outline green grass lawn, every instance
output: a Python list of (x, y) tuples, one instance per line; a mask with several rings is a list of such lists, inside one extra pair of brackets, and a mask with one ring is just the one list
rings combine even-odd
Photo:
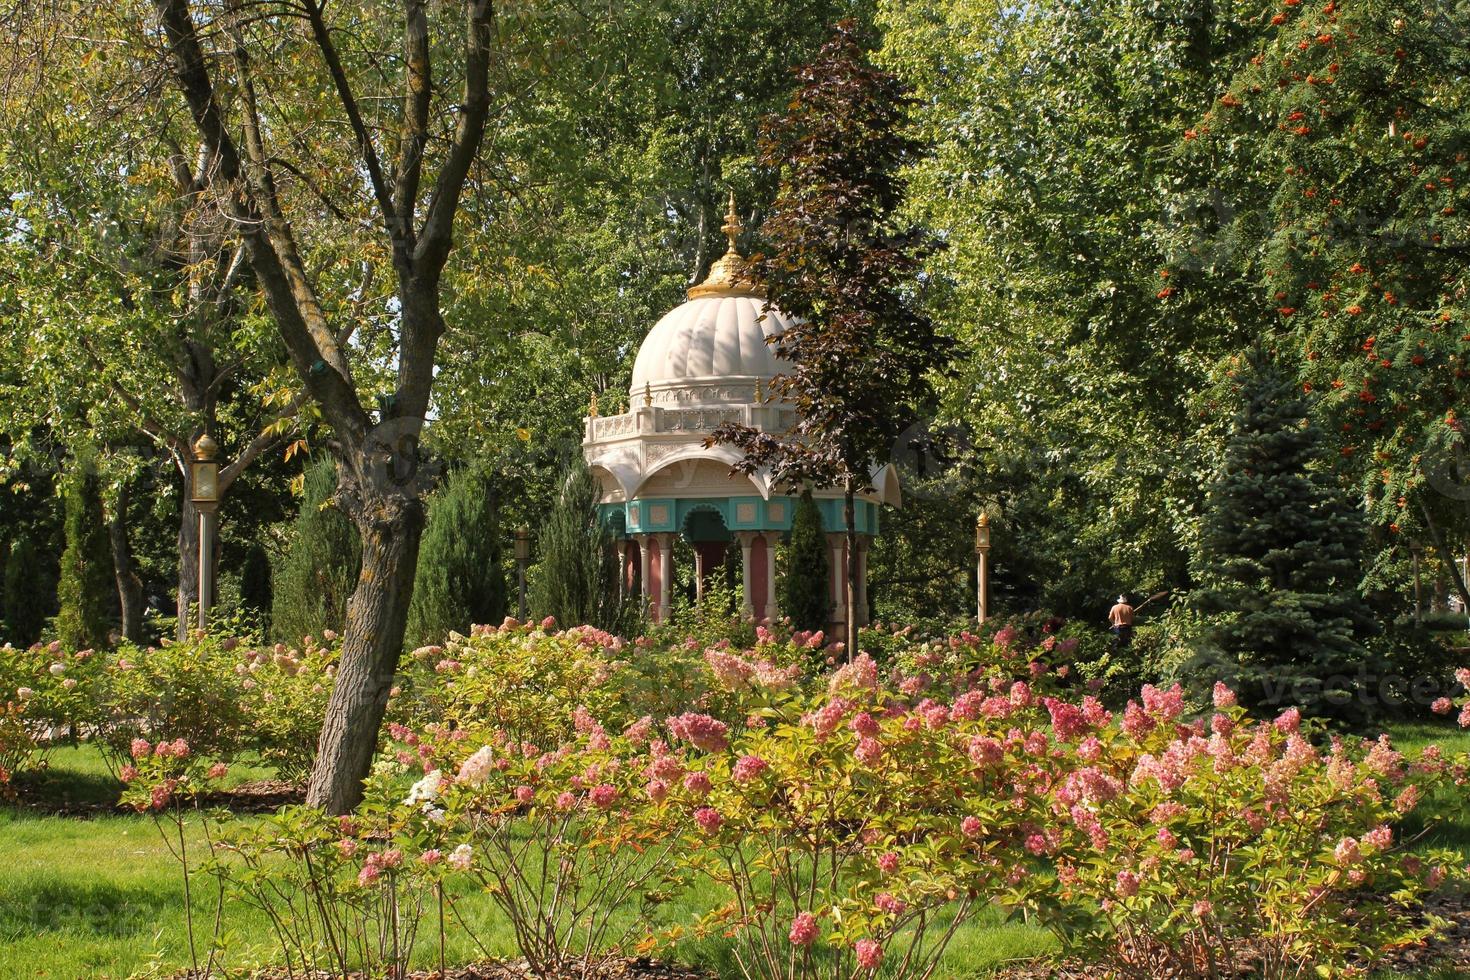
[[(176, 864), (151, 818), (139, 815), (107, 813), (89, 818), (46, 816), (0, 806), (0, 978), (120, 978), (150, 972), (165, 974), (189, 966), (182, 883)], [(1041, 929), (1004, 920), (998, 910), (985, 910), (959, 932), (938, 974), (948, 978), (984, 977), (1006, 961), (1031, 958), (1055, 948), (1051, 936)], [(75, 803), (111, 799), (118, 791), (96, 751), (85, 747), (53, 751), (42, 785), (49, 796)], [(1460, 795), (1429, 800), (1408, 831), (1426, 831), (1421, 847), (1454, 847), (1470, 861), (1470, 816)], [(226, 908), (225, 928), (232, 937), (231, 963), (276, 961), (268, 920), (259, 912), (234, 902)], [(512, 957), (515, 949), (509, 931), (485, 899), (468, 894), (460, 899), (466, 916), (493, 955)], [(1437, 741), (1449, 751), (1470, 751), (1470, 735), (1445, 726), (1397, 726), (1395, 737), (1405, 748)], [(719, 940), (686, 940), (675, 949), (675, 958), (729, 975), (728, 951)], [(711, 898), (696, 889), (660, 909), (659, 919), (688, 922)], [(462, 930), (453, 930), (447, 954), (453, 962), (470, 962), (481, 954)], [(212, 896), (195, 895), (195, 919), (206, 920), (213, 910)], [(417, 952), (421, 965), (430, 966), (438, 959), (432, 940), (425, 940)], [(1420, 980), (1448, 980), (1461, 974), (1439, 972), (1420, 975)], [(236, 779), (257, 774), (238, 768)]]

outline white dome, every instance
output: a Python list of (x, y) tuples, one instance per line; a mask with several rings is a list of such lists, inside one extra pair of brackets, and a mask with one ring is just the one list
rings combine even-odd
[(632, 373), (631, 392), (635, 398), (649, 387), (656, 389), (698, 382), (714, 382), (725, 379), (768, 379), (782, 371), (781, 363), (764, 338), (783, 332), (792, 320), (776, 309), (765, 311), (767, 301), (757, 295), (706, 295), (691, 299), (665, 315), (648, 334), (639, 350)]

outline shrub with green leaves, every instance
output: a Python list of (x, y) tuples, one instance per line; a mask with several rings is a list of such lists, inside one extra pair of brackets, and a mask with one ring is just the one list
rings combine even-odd
[(799, 630), (821, 630), (827, 626), (830, 614), (828, 546), (824, 534), (820, 510), (808, 490), (801, 495), (796, 505), (790, 537), (785, 550), (785, 567), (780, 583), (780, 610)]
[(315, 461), (305, 472), (301, 506), (286, 553), (272, 578), (273, 596), (270, 619), (272, 637), (290, 643), (328, 629), (340, 631), (345, 627), (348, 603), (356, 584), (361, 558), (359, 535), (349, 518), (333, 503), (337, 485), (336, 464), (328, 458)]
[(75, 461), (64, 482), (64, 519), (65, 549), (62, 554), (58, 590), (59, 611), (56, 620), (57, 636), (68, 649), (100, 648), (108, 645), (110, 629), (116, 620), (118, 602), (110, 542), (103, 510), (100, 479), (90, 459), (83, 457)]
[(489, 475), (479, 468), (457, 471), (430, 500), (426, 526), (421, 543), (405, 642), (408, 648), (442, 642), (450, 632), (468, 633), (472, 625), (500, 623), (506, 613), (506, 585), (501, 563), (501, 534)]

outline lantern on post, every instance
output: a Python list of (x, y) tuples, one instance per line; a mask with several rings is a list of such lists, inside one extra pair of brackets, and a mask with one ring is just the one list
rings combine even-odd
[(518, 619), (524, 622), (527, 616), (527, 569), (531, 556), (531, 533), (529, 528), (523, 525), (516, 528), (514, 535), (514, 551), (517, 570), (518, 605)]
[[(214, 585), (214, 565), (213, 554), (219, 502), (219, 477), (218, 446), (206, 431), (194, 444), (191, 468), (191, 500), (199, 515), (198, 592), (197, 627), (202, 631), (207, 628), (209, 610), (212, 604)], [(186, 609), (180, 614), (187, 618)]]
[(975, 549), (977, 557), (977, 622), (983, 625), (988, 617), (988, 554), (991, 544), (988, 514), (982, 511), (977, 520), (976, 526)]

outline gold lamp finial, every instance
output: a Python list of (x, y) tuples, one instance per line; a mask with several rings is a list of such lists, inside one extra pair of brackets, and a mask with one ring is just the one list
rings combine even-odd
[(591, 418), (598, 418), (598, 397), (596, 392), (592, 392), (589, 408), (589, 414)]
[(217, 456), (219, 447), (206, 430), (194, 443), (193, 450), (196, 458), (202, 461), (213, 461)]
[(987, 512), (982, 511), (977, 518), (977, 526), (984, 527), (988, 527), (990, 522)]

